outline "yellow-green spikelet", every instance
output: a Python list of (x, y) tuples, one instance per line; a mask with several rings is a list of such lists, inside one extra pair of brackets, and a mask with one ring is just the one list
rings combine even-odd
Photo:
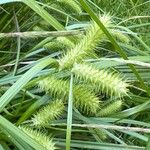
[(124, 43), (125, 43), (129, 44), (130, 40), (129, 36), (128, 35), (123, 33), (119, 30), (117, 30), (111, 29), (110, 31), (115, 38), (120, 41)]
[(53, 121), (62, 115), (65, 108), (65, 107), (62, 100), (56, 100), (49, 103), (49, 104), (45, 106), (36, 113), (32, 119), (33, 125), (42, 127), (43, 126), (44, 126), (50, 122), (51, 121)]
[(109, 72), (108, 71), (103, 69), (104, 70), (99, 70), (90, 65), (86, 64), (75, 64), (72, 70), (72, 71), (76, 76), (77, 78), (82, 79), (89, 83), (90, 84), (92, 84), (93, 88), (97, 91), (101, 91), (102, 93), (106, 93), (106, 95), (113, 96), (123, 97), (123, 96), (127, 95), (128, 90), (127, 88), (129, 85), (124, 81), (122, 79), (118, 74), (114, 74)]
[(56, 51), (65, 50), (73, 48), (75, 46), (73, 42), (72, 42), (68, 39), (65, 37), (59, 37), (57, 38), (51, 42), (48, 43), (43, 46), (44, 48), (53, 52)]
[(102, 107), (100, 111), (97, 112), (97, 116), (102, 117), (106, 117), (115, 113), (120, 110), (121, 110), (122, 102), (121, 100), (116, 100), (118, 101), (114, 101), (107, 104), (103, 107)]
[(57, 1), (60, 5), (60, 7), (69, 11), (69, 12), (73, 12), (79, 14), (83, 11), (82, 10), (79, 4), (74, 0), (57, 0)]
[(35, 130), (29, 127), (19, 126), (20, 129), (29, 136), (44, 147), (45, 149), (46, 150), (55, 150), (56, 149), (55, 144), (54, 142), (53, 144), (52, 138), (47, 135), (44, 133), (38, 130)]
[[(99, 101), (98, 97), (95, 96), (95, 94), (85, 87), (83, 87), (79, 85), (74, 85), (73, 89), (74, 105), (81, 111), (85, 113), (91, 113), (95, 114), (99, 107)], [(60, 80), (59, 78), (59, 80), (52, 76), (53, 77), (48, 77), (44, 79), (39, 82), (39, 87), (48, 93), (52, 94), (55, 97), (67, 100), (68, 99), (69, 91), (69, 83), (68, 81)]]
[[(94, 50), (100, 42), (104, 41), (106, 39), (105, 36), (105, 35), (98, 25), (94, 22), (92, 21), (91, 25), (90, 26), (87, 30), (86, 35), (75, 47), (70, 50), (68, 50), (66, 54), (59, 60), (60, 69), (61, 69), (71, 68), (75, 62), (76, 63), (82, 62), (83, 59), (89, 56), (93, 56), (95, 55)], [(110, 17), (109, 17), (105, 15), (99, 18), (101, 19), (101, 20), (106, 27), (110, 26), (111, 22)]]

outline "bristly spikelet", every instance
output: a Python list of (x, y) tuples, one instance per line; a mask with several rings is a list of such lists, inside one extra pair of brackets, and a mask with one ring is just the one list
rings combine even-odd
[(19, 126), (20, 129), (29, 136), (44, 147), (45, 149), (46, 150), (55, 150), (56, 148), (55, 149), (55, 145), (52, 141), (52, 137), (51, 139), (49, 136), (42, 132), (38, 130), (35, 130), (29, 127)]
[(78, 3), (74, 0), (57, 0), (57, 1), (60, 5), (60, 7), (67, 10), (67, 11), (72, 12), (79, 14), (83, 11), (82, 10)]
[(74, 103), (76, 107), (80, 110), (83, 110), (81, 111), (87, 113), (91, 113), (95, 114), (100, 106), (99, 103), (100, 103), (99, 99), (95, 96), (95, 94), (91, 92), (91, 91), (87, 89), (82, 87), (83, 86), (76, 85), (78, 86), (75, 86), (73, 91), (74, 93), (75, 100)]
[(42, 127), (43, 125), (43, 127), (50, 122), (53, 121), (62, 115), (65, 108), (65, 107), (62, 100), (57, 100), (50, 102), (48, 105), (41, 109), (36, 113), (32, 119), (33, 125)]
[[(61, 69), (71, 68), (75, 62), (78, 63), (82, 62), (83, 59), (89, 56), (91, 56), (90, 57), (95, 55), (94, 50), (98, 45), (98, 44), (106, 39), (105, 35), (98, 25), (94, 22), (92, 21), (91, 25), (90, 26), (87, 30), (86, 35), (75, 47), (68, 51), (67, 52), (63, 57), (59, 60), (60, 68)], [(101, 20), (106, 27), (109, 27), (111, 23), (110, 19), (111, 18), (105, 15), (105, 16), (100, 17)]]
[(33, 31), (44, 31), (42, 28), (37, 25), (33, 27)]
[(127, 45), (130, 41), (129, 36), (123, 33), (119, 30), (112, 30), (114, 29), (110, 30), (114, 37), (117, 37), (115, 38), (124, 43), (127, 43)]
[(75, 44), (65, 37), (59, 37), (57, 38), (51, 42), (48, 43), (43, 46), (44, 48), (53, 52), (56, 51), (54, 52), (58, 51), (70, 49), (74, 47), (75, 45)]
[(72, 70), (72, 71), (75, 75), (77, 78), (82, 79), (91, 84), (96, 91), (101, 91), (102, 93), (106, 93), (106, 95), (113, 96), (123, 97), (123, 96), (127, 95), (128, 89), (127, 90), (128, 84), (120, 78), (118, 74), (114, 74), (109, 72), (105, 70), (99, 70), (90, 65), (84, 64), (75, 64)]
[(49, 76), (51, 77), (48, 77), (44, 79), (39, 81), (38, 84), (41, 89), (46, 92), (51, 94), (52, 96), (61, 98), (62, 99), (66, 99), (68, 95), (67, 96), (69, 89), (69, 83), (67, 81), (61, 80), (56, 79), (54, 76)]
[(122, 105), (122, 101), (120, 100), (116, 100), (118, 101), (114, 101), (107, 104), (103, 107), (101, 109), (97, 114), (97, 116), (102, 117), (106, 117), (115, 113), (120, 110)]
[[(99, 100), (95, 95), (94, 93), (93, 93), (89, 90), (84, 87), (83, 87), (79, 85), (74, 85), (73, 89), (74, 105), (81, 111), (85, 113), (91, 113), (95, 114), (99, 107)], [(59, 80), (54, 77), (48, 77), (39, 82), (39, 87), (45, 91), (56, 97), (67, 100), (68, 99), (69, 91), (69, 82), (67, 81)]]
[[(98, 129), (94, 129), (90, 130), (95, 133), (94, 137), (95, 135), (99, 137), (98, 138), (102, 139), (100, 140), (105, 140), (107, 137), (107, 133), (106, 135), (105, 129), (100, 128)], [(92, 130), (93, 130), (94, 131), (92, 131)]]

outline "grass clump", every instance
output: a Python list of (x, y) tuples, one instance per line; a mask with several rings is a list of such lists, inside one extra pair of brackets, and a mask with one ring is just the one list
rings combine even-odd
[[(98, 0), (100, 1), (54, 0), (43, 0), (39, 1), (31, 0), (24, 0), (13, 3), (13, 0), (0, 1), (0, 35), (1, 39), (0, 46), (0, 112), (0, 148), (17, 150), (20, 149), (42, 149), (41, 147), (47, 150), (62, 149), (74, 149), (78, 150), (85, 149), (113, 149), (117, 150), (124, 149), (136, 150), (134, 149), (144, 150), (149, 145), (148, 141), (149, 121), (149, 98), (148, 93), (150, 79), (149, 58), (150, 53), (148, 40), (149, 35), (148, 20), (149, 16), (148, 1), (140, 0), (136, 1)], [(92, 11), (98, 16), (104, 26), (100, 28), (95, 21)], [(55, 37), (45, 37), (47, 32), (55, 31), (59, 30)], [(121, 56), (128, 57), (129, 61), (122, 60)], [(117, 53), (117, 46), (121, 53)], [(45, 32), (45, 34), (41, 35), (40, 31)], [(69, 30), (69, 36), (65, 35)], [(118, 126), (123, 127), (120, 130)], [(108, 34), (106, 36), (103, 31)], [(34, 33), (34, 37), (30, 35)], [(137, 79), (134, 74), (139, 77)], [(74, 34), (73, 30), (76, 30)]]

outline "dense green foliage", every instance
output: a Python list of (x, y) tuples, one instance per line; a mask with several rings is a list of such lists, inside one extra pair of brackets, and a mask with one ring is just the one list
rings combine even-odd
[(0, 149), (24, 150), (43, 149), (49, 150), (62, 149), (68, 150), (73, 149), (122, 150), (126, 149), (133, 150), (139, 150), (150, 149), (149, 145), (150, 121), (149, 113), (150, 103), (150, 31), (150, 1), (137, 0), (58, 0), (1, 0), (0, 3), (0, 91)]

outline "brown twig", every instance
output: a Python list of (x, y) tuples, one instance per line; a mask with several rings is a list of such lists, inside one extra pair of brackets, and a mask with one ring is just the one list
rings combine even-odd
[[(96, 129), (101, 128), (105, 129), (118, 130), (130, 131), (139, 132), (150, 133), (150, 128), (146, 128), (136, 127), (128, 127), (124, 126), (112, 125), (96, 124), (72, 124), (73, 127), (89, 128), (98, 128)], [(66, 126), (66, 124), (62, 123), (64, 124), (51, 124), (51, 126)]]
[(83, 34), (83, 31), (78, 30), (74, 30), (72, 31), (38, 31), (22, 32), (6, 33), (0, 33), (0, 38), (9, 38), (13, 37), (28, 38), (33, 38), (46, 37), (50, 36), (54, 37), (63, 36), (67, 36), (76, 35)]
[(86, 128), (86, 127), (89, 128), (101, 128), (106, 129), (121, 130), (132, 131), (139, 132), (150, 133), (150, 128), (146, 128), (132, 127), (119, 126), (115, 125), (104, 125), (100, 124), (102, 125), (98, 124), (100, 125), (94, 124), (72, 124), (72, 126)]
[(101, 60), (115, 61), (118, 62), (125, 64), (132, 64), (141, 66), (145, 67), (149, 67), (150, 69), (150, 63), (140, 62), (142, 61), (131, 60), (127, 60), (116, 58), (102, 58)]

